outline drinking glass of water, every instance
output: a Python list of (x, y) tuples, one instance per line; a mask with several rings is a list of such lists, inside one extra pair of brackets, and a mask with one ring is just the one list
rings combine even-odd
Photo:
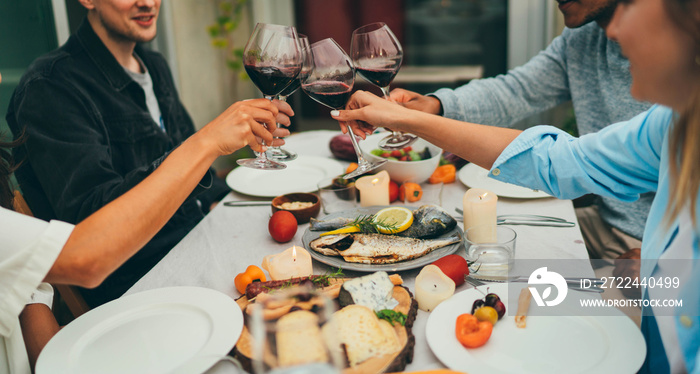
[[(471, 227), (465, 230), (466, 260), (471, 263), (470, 267), (473, 277), (490, 279), (507, 278), (510, 267), (512, 266), (515, 253), (517, 233), (512, 229), (504, 226), (486, 225), (480, 225)], [(490, 238), (486, 240), (483, 238)]]

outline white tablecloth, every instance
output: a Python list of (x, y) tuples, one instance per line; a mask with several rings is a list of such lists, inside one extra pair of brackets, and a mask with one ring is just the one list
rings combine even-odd
[[(129, 290), (128, 294), (161, 287), (180, 286), (196, 286), (213, 288), (237, 299), (240, 295), (234, 288), (234, 277), (252, 264), (260, 265), (265, 255), (278, 253), (294, 245), (301, 246), (303, 234), (309, 224), (300, 225), (294, 239), (290, 243), (281, 244), (274, 241), (269, 235), (267, 226), (271, 211), (269, 206), (247, 207), (227, 207), (220, 204), (209, 214), (147, 274)], [(517, 233), (516, 259), (588, 259), (588, 255), (578, 226), (570, 228), (535, 227), (531, 226), (511, 226)], [(556, 216), (576, 223), (576, 218), (571, 201), (552, 198), (527, 200), (498, 198), (498, 214), (534, 214)], [(286, 147), (301, 154), (332, 157), (328, 145), (330, 138), (339, 131), (310, 131), (288, 137)], [(426, 341), (425, 327), (429, 314), (420, 310), (413, 329), (416, 339), (414, 359), (405, 371), (425, 370), (444, 367), (432, 353)], [(443, 196), (443, 207), (452, 213), (455, 207), (460, 207), (466, 188), (461, 182), (444, 185)], [(420, 269), (400, 272), (406, 284), (413, 292), (414, 279)], [(224, 200), (259, 200), (232, 191)], [(315, 274), (322, 274), (328, 269), (326, 265), (314, 262)], [(465, 284), (458, 288), (458, 292), (471, 287)], [(588, 276), (594, 276), (591, 268)]]

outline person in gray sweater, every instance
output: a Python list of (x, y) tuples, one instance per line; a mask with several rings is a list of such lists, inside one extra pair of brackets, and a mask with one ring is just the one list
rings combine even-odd
[[(426, 96), (397, 88), (391, 92), (391, 98), (407, 107), (463, 121), (501, 126), (510, 124), (568, 101), (572, 101), (577, 124), (580, 135), (596, 132), (608, 125), (629, 119), (648, 108), (652, 104), (636, 101), (630, 94), (631, 79), (628, 60), (622, 55), (618, 43), (606, 37), (605, 30), (619, 0), (572, 0), (558, 1), (567, 27), (549, 46), (525, 64), (497, 77), (475, 80), (456, 89), (441, 89)], [(635, 203), (624, 203), (608, 198), (597, 197), (594, 206), (577, 209), (577, 214), (588, 250), (592, 258), (612, 259), (634, 248), (641, 247), (642, 234), (654, 194), (645, 194)]]

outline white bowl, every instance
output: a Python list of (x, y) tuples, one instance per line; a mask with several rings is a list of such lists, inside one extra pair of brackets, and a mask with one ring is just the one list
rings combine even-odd
[[(391, 179), (399, 184), (408, 181), (419, 183), (427, 181), (437, 167), (443, 150), (423, 139), (418, 139), (411, 147), (418, 152), (422, 152), (426, 147), (430, 150), (431, 158), (419, 161), (399, 161), (389, 160), (376, 171), (386, 170), (389, 174)], [(370, 154), (371, 151), (378, 148), (378, 142), (385, 137), (391, 135), (390, 131), (369, 135), (365, 140), (360, 140), (359, 145), (364, 157), (371, 162), (384, 160), (384, 158)]]

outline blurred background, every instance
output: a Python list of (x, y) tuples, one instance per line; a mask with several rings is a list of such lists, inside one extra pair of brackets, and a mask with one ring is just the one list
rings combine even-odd
[[(563, 21), (553, 0), (228, 0), (163, 0), (158, 25), (158, 37), (147, 46), (164, 54), (170, 64), (182, 100), (198, 127), (205, 125), (235, 101), (261, 95), (242, 71), (237, 56), (244, 46), (256, 22), (296, 25), (299, 33), (308, 35), (311, 43), (332, 36), (348, 53), (352, 31), (362, 25), (379, 21), (386, 22), (402, 43), (405, 55), (402, 67), (391, 88), (401, 87), (424, 94), (442, 87), (454, 88), (476, 78), (495, 76), (524, 63), (546, 46), (563, 28)], [(0, 89), (0, 133), (8, 135), (5, 116), (11, 95), (22, 74), (35, 58), (63, 44), (82, 21), (86, 12), (77, 0), (24, 0), (0, 2), (0, 69), (3, 79)], [(295, 132), (319, 129), (338, 130), (338, 124), (329, 117), (327, 108), (322, 107), (298, 91), (288, 100), (296, 112), (291, 130)], [(561, 127), (572, 126), (573, 115), (569, 104), (548, 112), (528, 119), (516, 126), (521, 128), (544, 123)], [(235, 156), (217, 160), (216, 167), (224, 173), (233, 167)], [(358, 76), (355, 87), (380, 92)]]

